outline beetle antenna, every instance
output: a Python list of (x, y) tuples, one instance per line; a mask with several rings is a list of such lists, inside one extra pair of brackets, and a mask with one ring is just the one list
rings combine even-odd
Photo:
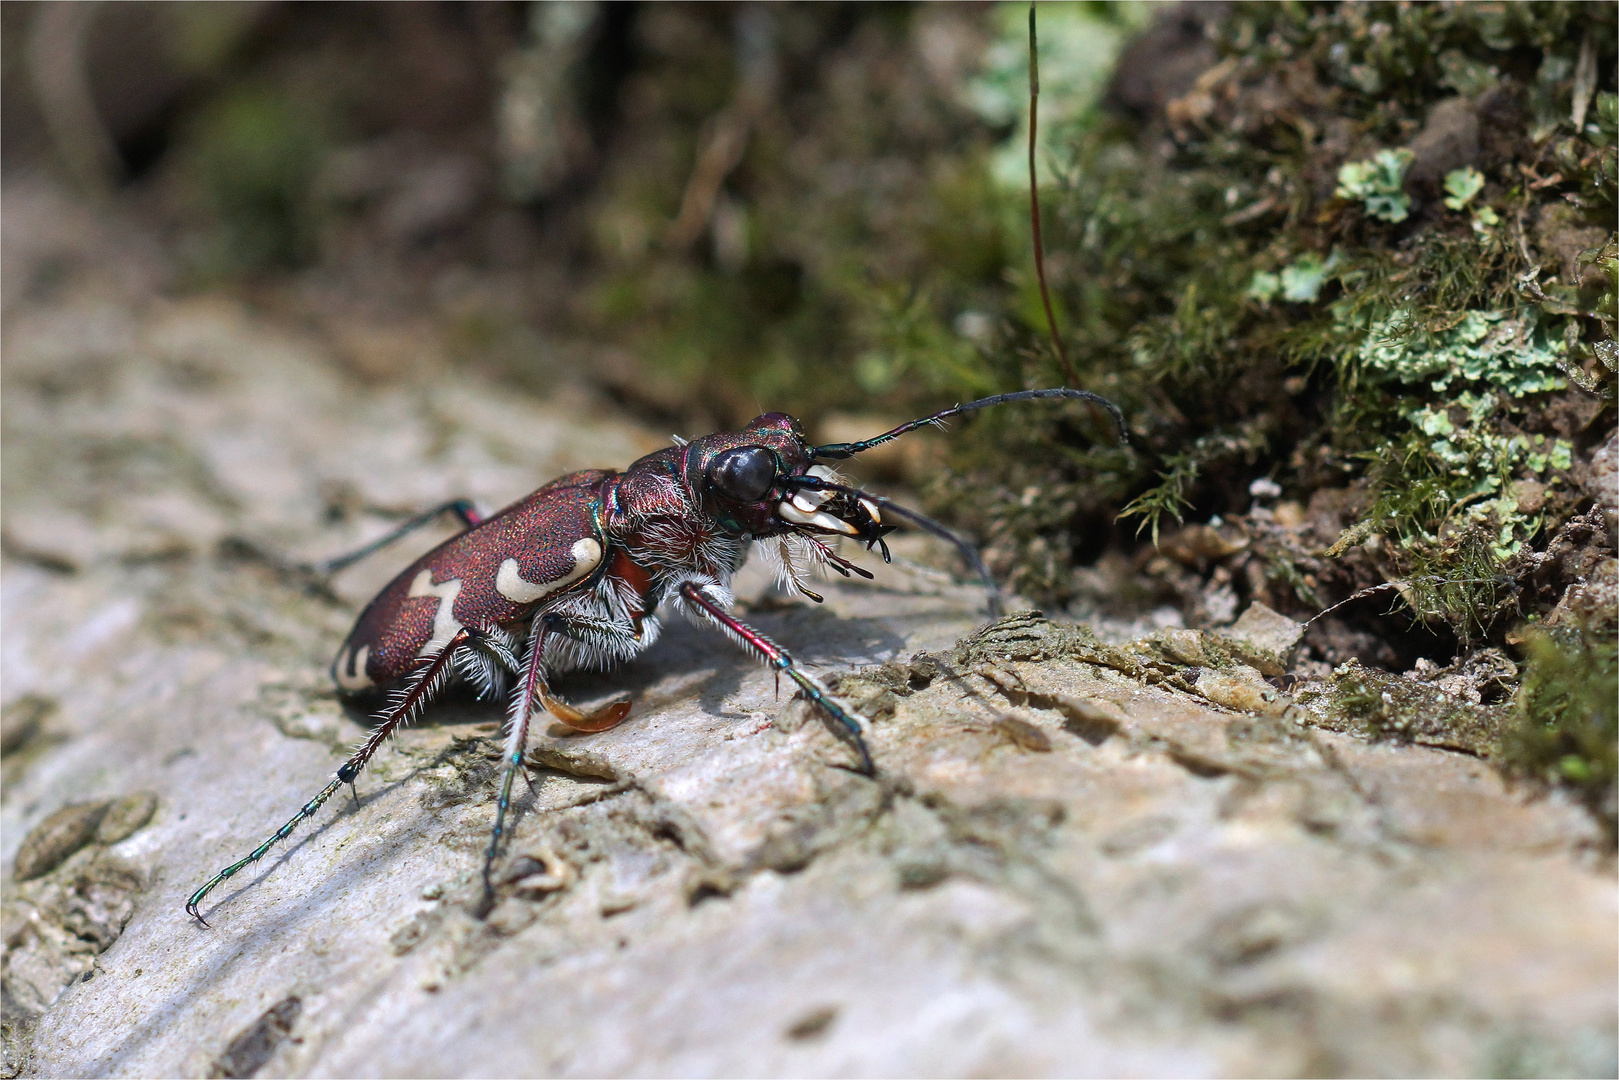
[(922, 426), (930, 424), (939, 425), (946, 418), (1009, 402), (1036, 399), (1062, 398), (1091, 400), (1106, 408), (1115, 422), (1121, 444), (1128, 445), (1128, 431), (1122, 411), (1111, 401), (1091, 392), (1065, 388), (1027, 390), (997, 395), (958, 405), (926, 417), (909, 422), (870, 439), (854, 442), (828, 444), (810, 448), (811, 457), (843, 460), (893, 440)]
[(906, 520), (952, 544), (970, 567), (980, 578), (986, 588), (989, 612), (992, 617), (999, 617), (1001, 611), (999, 591), (976, 548), (933, 519), (883, 497), (851, 487), (826, 481), (816, 477), (805, 475), (783, 480), (789, 486), (847, 494), (876, 505), (884, 512)]

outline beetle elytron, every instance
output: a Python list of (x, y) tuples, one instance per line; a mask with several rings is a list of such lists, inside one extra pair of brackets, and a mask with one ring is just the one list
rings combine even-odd
[(997, 594), (975, 551), (935, 522), (884, 499), (841, 484), (821, 461), (844, 460), (928, 424), (993, 405), (1035, 398), (1083, 398), (1107, 407), (1125, 439), (1123, 416), (1111, 402), (1083, 390), (1045, 389), (997, 395), (948, 409), (859, 442), (811, 446), (797, 420), (780, 412), (760, 415), (740, 431), (718, 433), (651, 453), (620, 473), (593, 469), (563, 476), (485, 520), (462, 500), (422, 515), (355, 553), (322, 565), (330, 574), (450, 509), (468, 528), (409, 565), (366, 607), (335, 658), (332, 674), (343, 693), (387, 695), (374, 728), (324, 788), (260, 846), (204, 883), (185, 904), (192, 917), (211, 890), (263, 856), (358, 774), (399, 725), (413, 719), (454, 679), (466, 680), (485, 696), (497, 695), (515, 677), (506, 726), (505, 764), (483, 876), (486, 908), (493, 895), (491, 873), (535, 703), (575, 731), (605, 731), (628, 715), (629, 702), (615, 702), (587, 715), (553, 697), (547, 677), (576, 668), (604, 667), (632, 658), (652, 644), (660, 632), (655, 610), (666, 604), (721, 630), (746, 651), (790, 680), (835, 723), (867, 774), (875, 772), (859, 719), (770, 639), (732, 617), (729, 583), (755, 541), (764, 542), (783, 582), (819, 601), (803, 580), (817, 568), (873, 576), (834, 553), (823, 538), (844, 536), (888, 552), (882, 538), (894, 528), (884, 517), (910, 521), (953, 542), (988, 585), (993, 614)]

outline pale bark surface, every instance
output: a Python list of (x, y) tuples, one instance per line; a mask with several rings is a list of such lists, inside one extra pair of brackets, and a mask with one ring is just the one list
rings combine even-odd
[(472, 915), (493, 800), (496, 706), (451, 701), (385, 749), (359, 784), (361, 804), (335, 800), (283, 848), (208, 898), (209, 930), (183, 916), (185, 896), (219, 866), (246, 852), (319, 788), (363, 729), (339, 709), (325, 667), (362, 602), (429, 537), (340, 575), (325, 598), (254, 553), (317, 559), (383, 531), (386, 517), (462, 494), (497, 507), (569, 468), (622, 465), (664, 441), (563, 390), (544, 401), (424, 361), (420, 377), (370, 385), (344, 372), (331, 341), (223, 297), (159, 298), (157, 261), (42, 189), (13, 185), (5, 202), (4, 832), (8, 1075), (972, 1075), (1601, 1074), (1615, 1070), (1616, 884), (1596, 827), (1571, 803), (1508, 789), (1488, 763), (1465, 754), (1333, 733), (1240, 666), (1196, 672), (1101, 626), (1120, 648), (1028, 616), (984, 630), (981, 593), (922, 563), (881, 567), (876, 582), (828, 582), (825, 607), (780, 599), (756, 566), (739, 582), (742, 612), (871, 714), (877, 781), (851, 773), (849, 752), (718, 635), (677, 622), (645, 658), (612, 674), (564, 683), (576, 701), (634, 694), (631, 719), (601, 736), (535, 736), (536, 773), (502, 863), (508, 883), (487, 920)]

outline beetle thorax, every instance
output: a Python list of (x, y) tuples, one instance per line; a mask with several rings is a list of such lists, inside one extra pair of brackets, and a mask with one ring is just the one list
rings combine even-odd
[(703, 575), (723, 584), (742, 565), (750, 540), (728, 534), (704, 512), (697, 497), (684, 480), (678, 447), (644, 460), (621, 476), (605, 524), (607, 533), (620, 544), (634, 562), (652, 571), (656, 577)]

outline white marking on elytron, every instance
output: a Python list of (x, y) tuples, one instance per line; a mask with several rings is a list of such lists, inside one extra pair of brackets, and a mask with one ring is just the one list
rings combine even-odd
[(365, 671), (368, 660), (369, 645), (362, 645), (356, 650), (351, 651), (339, 660), (335, 670), (335, 677), (340, 687), (351, 692), (365, 689), (373, 685)]
[(430, 596), (437, 597), (440, 602), (434, 618), (432, 638), (418, 651), (418, 656), (436, 655), (463, 626), (454, 616), (453, 607), (462, 585), (461, 579), (454, 579), (435, 585), (432, 581), (431, 569), (422, 569), (413, 581), (407, 596), (412, 598)]
[(520, 576), (516, 558), (506, 558), (498, 569), (495, 586), (501, 596), (518, 603), (530, 603), (579, 580), (595, 570), (602, 558), (603, 550), (600, 542), (587, 536), (575, 542), (570, 550), (575, 565), (569, 573), (550, 583), (536, 583), (528, 581)]

